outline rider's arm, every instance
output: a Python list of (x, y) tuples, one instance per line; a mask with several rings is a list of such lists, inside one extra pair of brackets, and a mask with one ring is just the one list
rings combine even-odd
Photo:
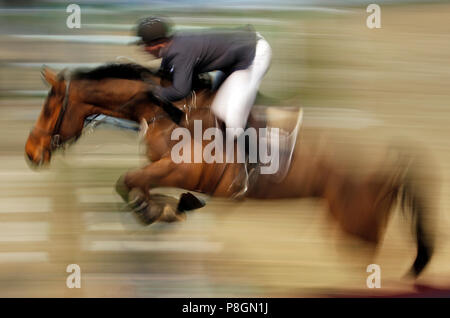
[(185, 97), (189, 94), (191, 90), (193, 73), (195, 64), (195, 60), (190, 56), (186, 54), (177, 54), (172, 60), (171, 67), (173, 67), (172, 74), (172, 86), (164, 87), (159, 87), (155, 88), (154, 94), (163, 101), (170, 102), (176, 101), (181, 99)]

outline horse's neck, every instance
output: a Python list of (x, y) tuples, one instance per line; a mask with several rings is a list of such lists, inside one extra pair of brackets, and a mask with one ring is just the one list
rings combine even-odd
[(126, 105), (140, 94), (143, 94), (145, 90), (145, 84), (139, 81), (126, 80), (120, 79), (111, 79), (107, 80), (102, 80), (98, 81), (88, 80), (81, 80), (73, 83), (72, 85), (77, 86), (77, 94), (76, 98), (83, 103), (95, 106), (105, 112), (122, 113)]
[[(98, 113), (114, 117), (132, 120), (139, 123), (143, 119), (151, 122), (155, 116), (161, 116), (166, 112), (159, 107), (153, 105), (146, 94), (146, 85), (143, 81), (116, 79), (108, 79), (99, 81), (86, 80), (82, 80), (72, 83), (77, 86), (77, 99), (85, 104), (93, 106), (93, 113)], [(189, 128), (189, 118), (192, 114), (194, 118), (197, 111), (209, 109), (215, 94), (208, 89), (201, 88), (194, 91), (184, 99), (174, 103), (175, 106), (186, 114), (183, 119), (188, 122), (182, 122), (180, 126)], [(160, 77), (154, 75), (149, 79), (155, 82), (159, 83)], [(148, 107), (144, 106), (148, 102)]]

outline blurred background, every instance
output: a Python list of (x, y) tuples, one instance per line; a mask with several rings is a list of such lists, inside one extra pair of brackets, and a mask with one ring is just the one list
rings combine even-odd
[[(134, 24), (140, 17), (163, 14), (172, 18), (178, 29), (197, 29), (216, 26), (232, 27), (250, 23), (268, 40), (273, 50), (272, 65), (261, 86), (261, 93), (278, 98), (293, 100), (307, 109), (305, 113), (325, 125), (358, 129), (372, 126), (380, 131), (395, 131), (415, 142), (425, 144), (437, 161), (442, 182), (441, 191), (435, 193), (438, 245), (435, 256), (419, 282), (435, 289), (450, 289), (449, 209), (450, 147), (450, 5), (444, 1), (375, 1), (381, 8), (381, 29), (369, 29), (366, 25), (368, 1), (290, 1), (242, 0), (232, 1), (76, 1), (81, 8), (81, 29), (70, 29), (66, 26), (68, 1), (0, 1), (0, 297), (181, 297), (310, 296), (409, 294), (414, 291), (413, 281), (402, 279), (416, 255), (410, 229), (398, 211), (394, 212), (383, 241), (375, 256), (367, 244), (345, 236), (326, 215), (323, 202), (307, 199), (263, 202), (249, 200), (239, 204), (217, 199), (208, 199), (207, 206), (188, 215), (187, 221), (177, 224), (157, 224), (147, 227), (139, 225), (114, 192), (114, 183), (122, 173), (145, 162), (136, 133), (107, 127), (88, 133), (63, 154), (56, 155), (49, 170), (34, 172), (25, 163), (24, 146), (28, 134), (42, 107), (48, 88), (40, 79), (40, 67), (45, 64), (56, 70), (78, 67), (94, 67), (122, 56), (153, 67), (159, 65), (132, 45)], [(380, 264), (382, 271), (382, 289), (374, 291), (366, 288), (366, 266), (372, 263)], [(66, 268), (70, 263), (81, 266), (82, 289), (68, 289)]]

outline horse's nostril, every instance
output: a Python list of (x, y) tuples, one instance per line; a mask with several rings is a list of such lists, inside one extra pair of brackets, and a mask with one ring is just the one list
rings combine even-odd
[(27, 153), (27, 156), (30, 161), (33, 162), (33, 156), (31, 154)]

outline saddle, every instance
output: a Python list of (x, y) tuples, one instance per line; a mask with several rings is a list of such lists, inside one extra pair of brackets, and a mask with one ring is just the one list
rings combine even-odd
[[(282, 182), (288, 173), (291, 163), (296, 143), (303, 120), (303, 109), (298, 107), (254, 107), (254, 114), (252, 110), (252, 115), (265, 121), (268, 128), (278, 128), (278, 141), (275, 146), (278, 146), (279, 160), (279, 169), (273, 176), (272, 181), (276, 183)], [(268, 130), (267, 144), (271, 146), (271, 130)]]
[[(274, 174), (267, 175), (271, 182), (276, 183), (281, 183), (286, 177), (289, 171), (303, 118), (303, 109), (298, 107), (276, 107), (254, 106), (250, 115), (248, 126), (256, 128), (269, 128), (266, 137), (265, 143), (261, 144), (261, 137), (258, 142), (259, 147), (266, 145), (270, 151), (273, 146), (278, 148), (275, 149), (278, 154), (278, 169)], [(258, 181), (258, 177), (262, 176), (262, 169), (265, 165), (259, 162), (255, 163), (249, 162), (247, 157), (245, 168), (236, 178), (232, 184), (241, 184), (241, 190), (233, 195), (233, 199), (241, 199)], [(272, 143), (272, 132), (271, 128), (278, 128), (278, 135), (274, 136), (275, 144)]]

